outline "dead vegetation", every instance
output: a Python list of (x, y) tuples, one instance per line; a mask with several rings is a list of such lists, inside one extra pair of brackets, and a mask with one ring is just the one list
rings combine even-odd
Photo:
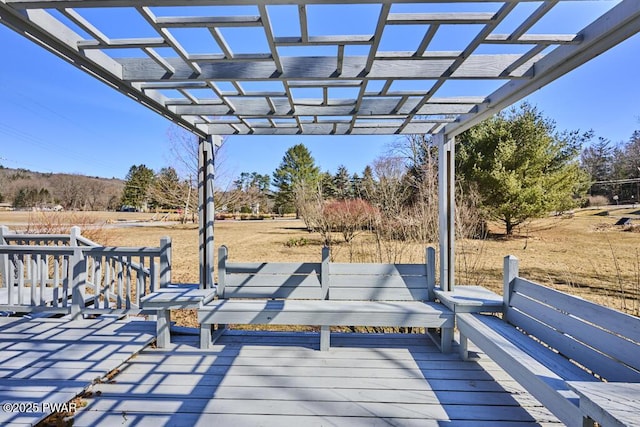
[[(517, 230), (514, 238), (506, 238), (499, 234), (500, 226), (489, 226), (487, 239), (463, 239), (456, 242), (456, 276), (459, 284), (482, 285), (502, 294), (502, 259), (507, 253), (520, 258), (521, 275), (530, 279), (635, 315), (640, 315), (640, 240), (636, 226), (620, 227), (613, 225), (620, 216), (638, 218), (632, 210), (609, 209), (611, 215), (603, 216), (600, 210), (586, 210), (577, 212), (573, 217), (553, 217), (533, 221)], [(289, 262), (319, 261), (321, 257), (322, 239), (318, 233), (309, 233), (301, 220), (266, 220), (260, 221), (222, 221), (215, 224), (215, 246), (227, 245), (231, 260), (254, 262), (276, 261)], [(105, 228), (110, 244), (124, 246), (157, 246), (161, 236), (171, 236), (173, 252), (172, 267), (172, 280), (177, 283), (198, 283), (198, 225), (161, 225), (129, 228)], [(424, 261), (425, 245), (419, 243), (377, 239), (373, 233), (360, 233), (347, 243), (341, 240), (332, 244), (332, 258), (337, 262), (390, 262), (417, 263)], [(191, 312), (173, 314), (178, 323), (186, 326), (195, 324), (195, 315)], [(112, 213), (107, 215), (115, 221), (124, 214)], [(9, 215), (14, 213), (0, 213), (0, 222)]]

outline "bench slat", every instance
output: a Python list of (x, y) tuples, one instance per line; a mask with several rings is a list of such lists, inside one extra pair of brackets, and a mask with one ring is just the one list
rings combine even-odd
[(599, 352), (581, 343), (570, 338), (524, 314), (514, 310), (508, 312), (509, 320), (540, 340), (565, 355), (571, 355), (571, 359), (573, 359), (580, 363), (587, 361), (589, 368), (596, 367), (595, 372), (612, 381), (619, 381), (635, 377), (638, 380), (638, 373), (634, 371), (622, 364), (618, 364), (612, 367), (610, 364), (611, 359)]
[(427, 289), (427, 284), (425, 276), (393, 276), (371, 275), (367, 276), (363, 275), (339, 275), (333, 274), (333, 266), (331, 266), (331, 272), (329, 277), (330, 289), (355, 287), (356, 288), (364, 287), (379, 288), (416, 288)]
[(407, 302), (347, 302), (319, 300), (314, 301), (292, 300), (217, 300), (209, 303), (199, 310), (198, 317), (200, 323), (208, 324), (217, 323), (298, 325), (367, 326), (406, 326), (436, 328), (452, 328), (454, 320), (451, 311), (435, 303)]
[(391, 301), (428, 301), (428, 291), (425, 287), (421, 289), (417, 288), (401, 288), (365, 287), (359, 288), (355, 287), (347, 288), (336, 288), (330, 287), (329, 294), (329, 299), (334, 300)]
[(231, 298), (239, 298), (254, 299), (258, 298), (275, 299), (283, 299), (287, 298), (296, 299), (320, 299), (322, 295), (321, 288), (318, 286), (314, 288), (310, 287), (289, 286), (269, 287), (252, 287), (248, 288), (236, 287), (225, 287), (224, 299)]
[[(606, 357), (597, 357), (597, 362), (592, 354), (582, 351), (570, 353), (571, 357), (590, 369), (601, 374), (610, 381), (620, 381), (633, 374), (634, 370), (628, 372), (620, 367), (622, 362), (636, 369), (640, 368), (640, 360), (638, 356), (638, 344), (631, 342), (588, 323), (570, 313), (559, 311), (554, 308), (514, 293), (510, 299), (511, 306), (527, 314), (533, 315), (536, 319), (545, 324), (551, 329), (557, 331), (561, 341), (563, 335), (566, 340), (582, 342), (600, 352)], [(536, 331), (525, 329), (530, 333), (542, 339)], [(605, 375), (605, 372), (610, 372), (615, 378)], [(508, 317), (514, 308), (509, 308)], [(640, 381), (640, 376), (636, 374), (637, 377)]]
[(321, 263), (270, 263), (226, 263), (226, 275), (241, 274), (250, 274), (267, 275), (271, 274), (276, 275), (316, 275), (320, 274), (321, 268)]
[[(566, 386), (565, 380), (586, 381), (595, 381), (596, 379), (567, 360), (541, 345), (498, 318), (486, 315), (467, 313), (456, 314), (457, 325), (460, 332), (474, 343), (525, 388), (564, 423), (571, 427), (582, 427), (582, 415), (578, 407), (578, 396)], [(547, 366), (540, 361), (546, 361)]]
[(623, 336), (640, 344), (640, 318), (635, 317), (594, 303), (575, 296), (564, 293), (535, 283), (519, 277), (514, 282), (513, 287), (513, 291), (527, 296), (531, 298), (570, 313), (575, 316), (585, 319), (597, 319), (597, 325), (618, 335)]
[(300, 276), (272, 275), (255, 275), (235, 274), (226, 276), (226, 288), (232, 287), (245, 288), (245, 289), (254, 288), (258, 289), (267, 287), (271, 288), (276, 287), (320, 287), (320, 281), (319, 276), (315, 275)]
[(419, 276), (426, 277), (427, 273), (427, 269), (425, 264), (398, 264), (360, 263), (331, 263), (331, 275), (362, 275), (369, 276), (373, 275), (392, 276)]

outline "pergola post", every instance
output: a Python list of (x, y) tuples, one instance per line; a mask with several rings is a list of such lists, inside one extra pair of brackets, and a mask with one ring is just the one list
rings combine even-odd
[(454, 275), (455, 251), (455, 139), (442, 132), (433, 136), (438, 145), (438, 173), (439, 217), (439, 240), (440, 262), (440, 286), (443, 291), (453, 291), (455, 282)]
[(214, 193), (214, 180), (215, 172), (214, 168), (215, 158), (215, 148), (217, 137), (209, 136), (208, 139), (199, 139), (198, 178), (198, 188), (199, 232), (199, 279), (201, 288), (212, 288), (214, 285), (214, 218), (215, 214)]

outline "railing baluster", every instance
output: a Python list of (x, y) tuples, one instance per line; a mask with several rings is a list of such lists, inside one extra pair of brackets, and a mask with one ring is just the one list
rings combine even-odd
[(61, 272), (63, 280), (62, 303), (63, 307), (68, 307), (69, 287), (70, 278), (70, 274), (69, 269), (70, 269), (69, 256), (62, 256), (62, 265)]
[(122, 296), (123, 290), (123, 268), (122, 257), (118, 257), (117, 260), (117, 270), (118, 274), (117, 287), (117, 308), (121, 309), (123, 305), (123, 294)]
[(52, 280), (53, 286), (53, 307), (60, 307), (60, 298), (62, 298), (62, 294), (60, 286), (60, 258), (57, 256), (53, 256), (53, 282)]
[(129, 309), (131, 308), (131, 262), (130, 264), (131, 257), (125, 257), (126, 279), (126, 308)]
[(39, 269), (40, 283), (40, 301), (39, 306), (45, 306), (46, 304), (45, 296), (47, 277), (48, 279), (48, 270), (47, 255), (43, 256), (38, 256), (40, 265)]
[(24, 263), (21, 256), (16, 259), (16, 267), (18, 283), (18, 304), (24, 304), (24, 277), (25, 273), (24, 268)]

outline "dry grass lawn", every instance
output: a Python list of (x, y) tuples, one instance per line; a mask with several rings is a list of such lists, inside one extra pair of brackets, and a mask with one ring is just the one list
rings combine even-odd
[[(624, 228), (612, 226), (622, 216), (640, 219), (640, 212), (633, 209), (610, 209), (607, 216), (602, 216), (603, 210), (582, 210), (572, 217), (557, 217), (537, 220), (519, 230), (517, 236), (507, 239), (497, 233), (486, 240), (458, 240), (456, 248), (456, 276), (459, 284), (480, 284), (501, 294), (502, 282), (501, 272), (503, 257), (509, 253), (519, 258), (521, 275), (530, 279), (636, 315), (640, 315), (640, 234), (631, 227)], [(215, 246), (227, 245), (230, 259), (236, 261), (319, 261), (322, 244), (318, 234), (306, 232), (301, 221), (291, 220), (233, 221), (226, 220), (215, 223)], [(196, 225), (149, 225), (142, 227), (113, 227), (124, 220), (149, 220), (153, 214), (120, 213), (94, 214), (97, 221), (110, 222), (104, 228), (109, 244), (121, 246), (157, 246), (161, 237), (166, 235), (172, 237), (173, 247), (172, 278), (176, 283), (194, 283), (198, 281), (198, 231)], [(332, 253), (333, 260), (345, 262), (394, 262), (417, 263), (424, 261), (424, 245), (395, 242), (376, 242), (373, 236), (363, 233), (350, 244), (341, 243), (341, 236), (336, 233)], [(0, 212), (0, 224), (15, 225), (26, 222), (25, 213)], [(492, 231), (499, 232), (497, 224)]]

